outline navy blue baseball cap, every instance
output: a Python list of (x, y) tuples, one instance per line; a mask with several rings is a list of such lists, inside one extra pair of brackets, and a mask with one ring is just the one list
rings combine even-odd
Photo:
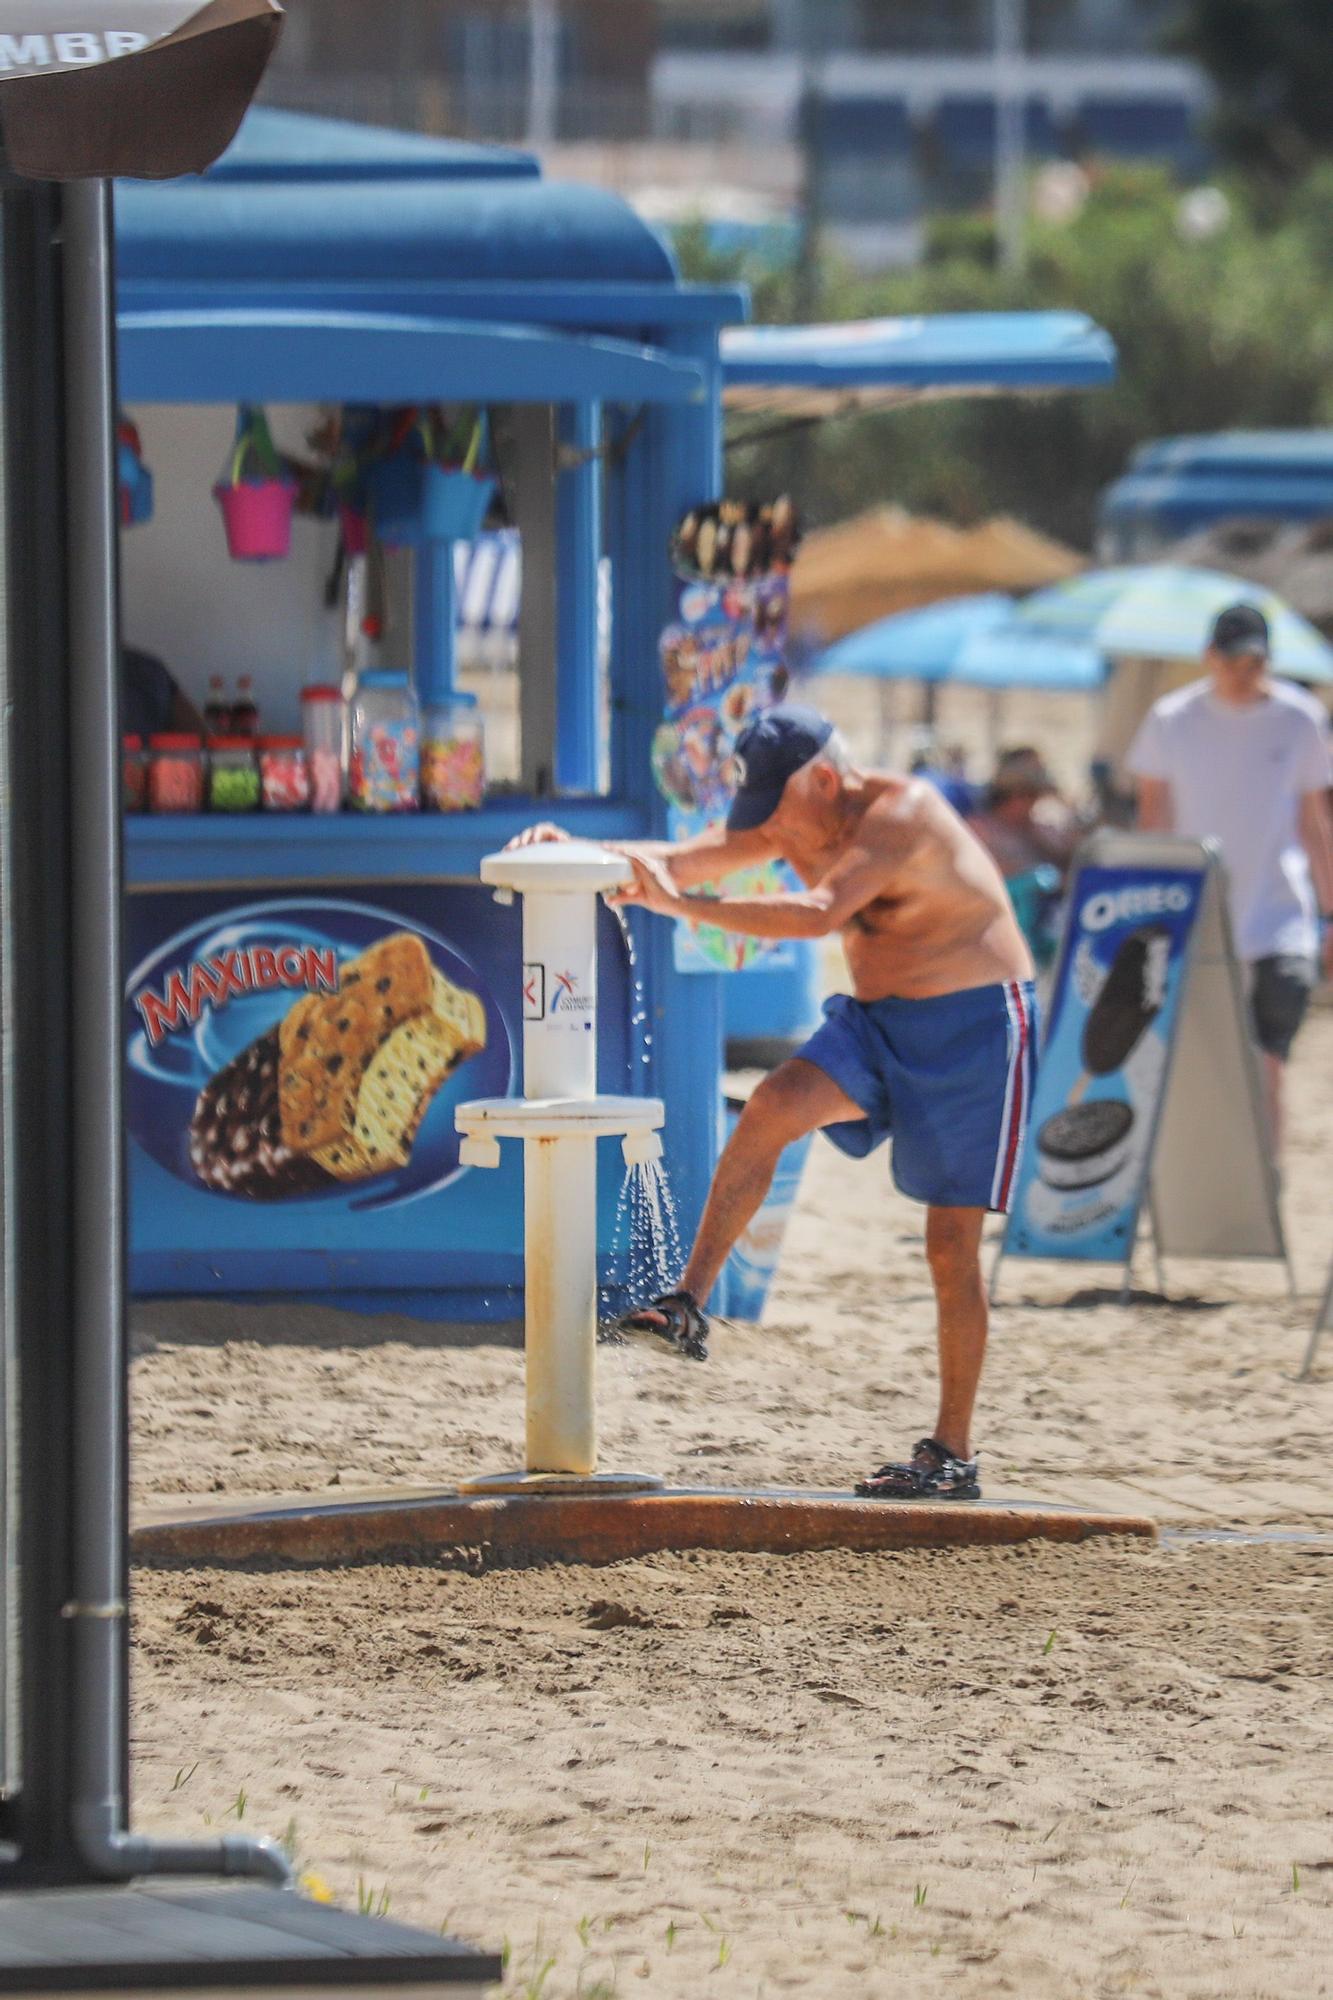
[(738, 788), (728, 814), (727, 826), (730, 831), (747, 831), (761, 826), (777, 809), (788, 778), (817, 756), (833, 733), (833, 724), (813, 710), (797, 704), (782, 704), (759, 714), (743, 730), (735, 743), (734, 760), (737, 768)]
[(1207, 642), (1209, 648), (1227, 657), (1258, 655), (1268, 656), (1270, 649), (1270, 633), (1267, 619), (1257, 607), (1247, 602), (1240, 602), (1221, 611), (1214, 620)]

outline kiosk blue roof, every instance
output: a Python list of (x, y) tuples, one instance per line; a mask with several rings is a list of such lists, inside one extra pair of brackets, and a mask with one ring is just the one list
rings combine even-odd
[(362, 125), (348, 121), (255, 107), (249, 111), (229, 149), (208, 169), (207, 180), (262, 181), (289, 179), (347, 182), (358, 180), (540, 177), (540, 164), (535, 155), (515, 149)]
[(286, 172), (238, 177), (215, 173), (176, 183), (121, 183), (116, 188), (117, 252), (122, 282), (238, 282), (283, 284), (396, 281), (454, 286), (461, 284), (607, 283), (673, 287), (679, 275), (665, 243), (620, 198), (596, 187), (558, 183), (506, 170), (483, 176), (470, 162), (462, 171), (394, 176), (391, 194), (374, 174), (345, 179), (332, 192), (327, 175)]
[(1172, 539), (1224, 519), (1248, 515), (1301, 522), (1333, 514), (1333, 429), (1288, 432), (1274, 431), (1234, 432), (1153, 440), (1135, 452), (1126, 473), (1107, 490), (1101, 505), (1102, 526), (1115, 532), (1142, 529)]
[(849, 409), (942, 395), (1069, 390), (1107, 385), (1115, 376), (1116, 350), (1110, 335), (1083, 314), (1069, 312), (946, 314), (795, 327), (755, 326), (729, 329), (723, 337), (722, 350), (727, 403), (741, 409), (779, 409), (791, 415), (823, 416)]
[(699, 361), (654, 344), (661, 327), (684, 319), (719, 324), (744, 314), (745, 294), (731, 287), (682, 287), (671, 251), (622, 199), (599, 188), (545, 181), (530, 154), (260, 109), (249, 114), (233, 146), (206, 175), (174, 183), (123, 183), (116, 188), (121, 388), (126, 401), (360, 400), (411, 402), (439, 398), (486, 401), (669, 403), (696, 401), (709, 393), (709, 370)]

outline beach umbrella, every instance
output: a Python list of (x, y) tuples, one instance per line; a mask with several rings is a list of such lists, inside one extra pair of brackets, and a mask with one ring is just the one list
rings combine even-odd
[(966, 530), (894, 507), (879, 507), (830, 528), (813, 531), (805, 537), (791, 576), (791, 617), (794, 628), (810, 631), (826, 644), (893, 614), (964, 596), (1033, 590), (1078, 573), (1084, 565), (1078, 553), (1003, 517)]
[(893, 614), (847, 635), (818, 655), (809, 668), (813, 674), (839, 674), (883, 680), (904, 679), (933, 682), (949, 678), (968, 639), (1003, 625), (1014, 612), (1014, 599), (998, 591), (943, 600), (923, 608)]
[(1333, 650), (1316, 629), (1271, 591), (1226, 573), (1163, 564), (1094, 570), (1032, 594), (996, 634), (1004, 643), (1055, 639), (1091, 647), (1103, 655), (1186, 661), (1201, 658), (1212, 620), (1225, 606), (1242, 601), (1256, 605), (1269, 621), (1274, 668), (1308, 682), (1333, 682)]
[(9, 166), (34, 180), (126, 177), (162, 178), (205, 169), (233, 138), (277, 40), (282, 16), (276, 0), (0, 0), (0, 119)]
[(1094, 646), (1068, 639), (1015, 635), (1011, 622), (970, 636), (961, 647), (947, 678), (953, 683), (994, 690), (1026, 689), (1047, 692), (1089, 693), (1102, 687), (1107, 675), (1107, 661)]

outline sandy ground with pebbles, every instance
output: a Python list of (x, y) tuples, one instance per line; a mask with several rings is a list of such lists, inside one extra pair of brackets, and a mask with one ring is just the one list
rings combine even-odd
[[(1302, 1298), (1261, 1267), (1173, 1268), (1174, 1301), (1139, 1292), (1129, 1304), (1065, 1267), (1013, 1267), (1004, 1282), (979, 1426), (987, 1489), (1148, 1510), (1175, 1528), (1304, 1528), (1313, 1539), (850, 1558), (664, 1557), (598, 1570), (476, 1576), (430, 1568), (278, 1574), (151, 1572), (136, 1580), (136, 1798), (141, 1823), (188, 1833), (237, 1824), (284, 1833), (343, 1901), (388, 1894), (390, 1914), (510, 1947), (508, 1995), (879, 1996), (900, 1980), (922, 1995), (1282, 1997), (1333, 1992), (1333, 1700), (1333, 1523), (1326, 1447), (1333, 1415), (1333, 1338), (1311, 1382), (1294, 1380), (1333, 1236), (1323, 1138), (1333, 1124), (1333, 1015), (1320, 1015), (1299, 1049), (1288, 1199)], [(521, 1431), (520, 1353), (513, 1334), (366, 1321), (330, 1312), (161, 1304), (138, 1309), (134, 1467), (143, 1505), (286, 1490), (342, 1498), (365, 1486), (435, 1483), (511, 1460)], [(721, 1330), (706, 1368), (637, 1350), (603, 1353), (605, 1462), (649, 1464), (680, 1482), (841, 1484), (930, 1424), (932, 1325), (917, 1214), (888, 1191), (882, 1166), (853, 1165), (825, 1145), (813, 1152), (768, 1325)]]
[[(1171, 1266), (1170, 1302), (1142, 1288), (1122, 1307), (1110, 1272), (1014, 1265), (1005, 1275), (978, 1425), (986, 1490), (1150, 1512), (1185, 1540), (874, 1558), (667, 1556), (600, 1570), (474, 1575), (432, 1567), (297, 1573), (147, 1572), (136, 1579), (135, 1775), (138, 1822), (168, 1831), (265, 1828), (287, 1838), (341, 1899), (509, 1948), (508, 1996), (808, 1996), (869, 2000), (888, 1993), (1264, 2000), (1333, 1993), (1333, 1711), (1328, 1672), (1333, 1653), (1333, 1335), (1310, 1382), (1295, 1380), (1332, 1247), (1333, 1011), (1314, 1018), (1294, 1064), (1286, 1210), (1301, 1297), (1265, 1266)], [(427, 1487), (512, 1462), (521, 1436), (521, 1354), (516, 1330), (441, 1328), (320, 1311), (160, 1302), (136, 1311), (133, 1474), (140, 1508), (287, 1491), (335, 1499), (383, 1485)], [(891, 1193), (882, 1161), (858, 1165), (816, 1145), (765, 1326), (719, 1328), (707, 1368), (638, 1349), (604, 1353), (600, 1376), (604, 1463), (649, 1466), (679, 1483), (843, 1485), (931, 1425), (934, 1329), (917, 1212)], [(1056, 702), (1021, 729), (1077, 763)], [(1248, 1545), (1205, 1538), (1237, 1527), (1269, 1535)]]

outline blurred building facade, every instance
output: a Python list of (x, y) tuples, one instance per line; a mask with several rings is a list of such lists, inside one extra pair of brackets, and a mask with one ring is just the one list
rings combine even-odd
[[(612, 185), (664, 223), (699, 213), (722, 240), (768, 229), (780, 236), (814, 188), (823, 222), (853, 260), (869, 265), (906, 260), (918, 251), (925, 214), (985, 206), (994, 184), (1001, 94), (1018, 99), (1027, 164), (1098, 157), (1158, 160), (1189, 180), (1206, 167), (1207, 84), (1195, 66), (1162, 51), (1175, 0), (746, 0), (375, 0), (289, 0), (289, 26), (264, 94), (271, 103), (485, 139), (536, 144), (552, 171)], [(1006, 21), (1020, 53), (999, 53), (996, 33)]]

